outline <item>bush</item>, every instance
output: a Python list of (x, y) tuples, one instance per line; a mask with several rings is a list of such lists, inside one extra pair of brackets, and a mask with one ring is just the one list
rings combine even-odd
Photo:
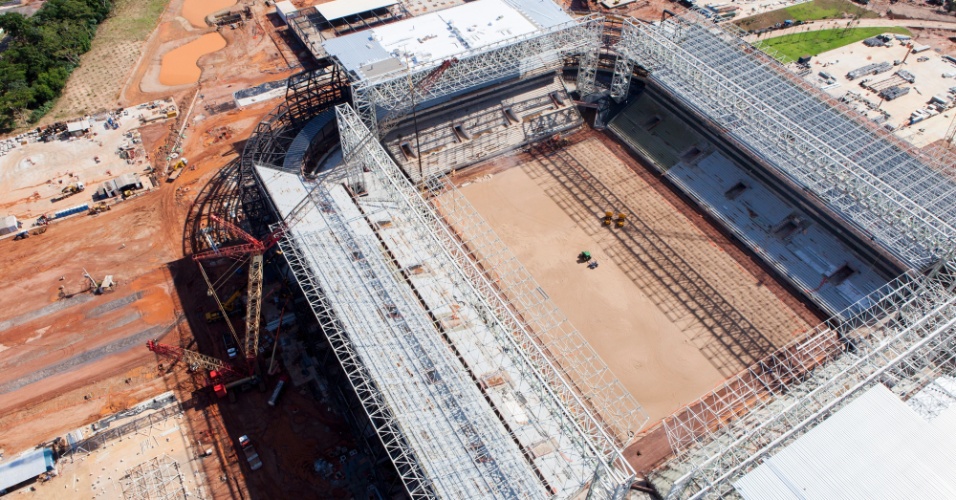
[(79, 63), (81, 55), (90, 49), (97, 26), (109, 15), (112, 5), (111, 0), (48, 0), (33, 17), (27, 18), (17, 13), (8, 13), (0, 16), (0, 27), (12, 38), (8, 49), (0, 55), (0, 129), (8, 130), (28, 115), (31, 122), (35, 122), (52, 108), (52, 104), (59, 96), (71, 72)]

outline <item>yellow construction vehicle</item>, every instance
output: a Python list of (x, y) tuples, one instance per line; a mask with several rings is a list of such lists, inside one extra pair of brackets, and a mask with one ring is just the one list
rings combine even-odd
[(110, 206), (104, 202), (99, 202), (90, 208), (89, 215), (95, 215), (105, 211), (111, 210)]
[(620, 228), (624, 227), (626, 220), (626, 215), (622, 213), (618, 213), (617, 216), (616, 223), (616, 227)]
[(604, 216), (603, 223), (606, 226), (610, 226), (612, 223), (612, 221), (614, 214), (612, 211), (606, 211)]
[(75, 194), (81, 192), (85, 190), (85, 185), (81, 182), (76, 182), (68, 185), (61, 190), (61, 194)]
[[(237, 303), (237, 301), (241, 294), (241, 290), (236, 290), (222, 305), (227, 314), (232, 315), (240, 310)], [(222, 319), (222, 314), (217, 310), (205, 313), (205, 318), (208, 323), (212, 323)]]

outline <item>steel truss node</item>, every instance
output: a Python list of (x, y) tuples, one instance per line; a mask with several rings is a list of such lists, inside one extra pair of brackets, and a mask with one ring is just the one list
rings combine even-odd
[[(593, 91), (597, 62), (597, 52), (601, 48), (604, 19), (593, 15), (574, 20), (548, 29), (517, 37), (455, 55), (458, 62), (454, 63), (423, 89), (421, 83), (430, 77), (437, 62), (426, 63), (368, 78), (353, 81), (352, 86), (354, 109), (358, 112), (366, 126), (380, 138), (387, 134), (387, 125), (395, 119), (410, 112), (413, 106), (487, 84), (498, 80), (560, 69), (566, 56), (583, 55), (584, 76), (579, 76), (578, 85)], [(380, 112), (386, 115), (379, 124)]]
[(764, 163), (830, 206), (865, 237), (873, 239), (907, 265), (918, 269), (931, 265), (954, 245), (956, 209), (951, 201), (956, 192), (952, 165), (938, 165), (885, 131), (856, 116), (781, 67), (767, 55), (705, 19), (685, 19), (674, 17), (654, 26), (628, 18), (616, 50), (627, 60), (616, 67), (612, 93), (620, 98), (626, 89), (627, 66), (632, 63), (648, 69), (651, 81), (667, 91), (689, 108), (724, 131), (725, 135)]

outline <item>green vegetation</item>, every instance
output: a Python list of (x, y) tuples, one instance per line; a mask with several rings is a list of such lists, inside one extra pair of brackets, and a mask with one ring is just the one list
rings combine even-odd
[(48, 0), (33, 17), (27, 18), (17, 13), (10, 13), (0, 16), (0, 27), (12, 37), (9, 47), (0, 57), (0, 129), (10, 129), (19, 121), (35, 122), (52, 107), (52, 103), (59, 95), (72, 71), (79, 63), (81, 55), (90, 49), (97, 25), (106, 19), (112, 6), (110, 0)]
[(830, 29), (791, 34), (767, 39), (761, 42), (762, 46), (773, 48), (785, 59), (795, 60), (804, 55), (815, 55), (885, 33), (912, 35), (907, 29), (900, 27), (885, 28), (881, 27), (870, 27), (868, 28)]
[(159, 19), (170, 0), (111, 0), (114, 6), (110, 21), (102, 29), (109, 28), (106, 33), (98, 33), (97, 38), (115, 39), (125, 41), (141, 41), (146, 40), (150, 33), (155, 29)]
[(778, 23), (782, 23), (787, 20), (800, 21), (852, 18), (876, 18), (878, 14), (846, 0), (815, 0), (808, 2), (742, 19), (735, 23), (745, 30), (758, 30), (771, 27)]

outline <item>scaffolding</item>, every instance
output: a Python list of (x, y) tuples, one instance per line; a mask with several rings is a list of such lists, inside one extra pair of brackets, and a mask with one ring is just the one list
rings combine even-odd
[[(408, 67), (352, 82), (353, 105), (368, 128), (380, 139), (389, 131), (393, 121), (411, 112), (413, 107), (467, 90), (474, 89), (495, 81), (558, 70), (562, 67), (565, 56), (584, 55), (583, 71), (579, 72), (578, 88), (593, 91), (597, 65), (596, 54), (601, 47), (605, 20), (598, 16), (586, 16), (556, 26), (459, 53), (454, 56), (457, 61), (434, 78), (435, 63), (412, 64)], [(428, 79), (430, 84), (422, 85)]]
[(187, 491), (178, 462), (164, 454), (125, 471), (126, 475), (121, 480), (123, 495), (125, 500), (185, 500), (189, 497), (195, 496)]
[(410, 183), (350, 107), (341, 105), (337, 110), (345, 166), (324, 171), (313, 183), (283, 172), (259, 173), (282, 213), (300, 221), (280, 246), (323, 326), (337, 356), (412, 498), (493, 496), (572, 498), (584, 491), (603, 499), (623, 496), (635, 476), (619, 451), (647, 419), (636, 403), (547, 299), (530, 302), (523, 296), (508, 303), (474, 261), (467, 261), (466, 241), (459, 240)]
[(620, 55), (616, 65), (610, 94), (618, 99), (625, 97), (634, 64), (649, 70), (651, 83), (665, 91), (788, 182), (824, 203), (865, 239), (875, 241), (906, 266), (920, 269), (929, 267), (952, 247), (956, 231), (956, 208), (951, 201), (956, 192), (956, 171), (950, 158), (939, 163), (841, 105), (786, 70), (765, 53), (709, 21), (690, 14), (686, 18), (672, 17), (656, 25), (627, 19), (617, 49)]
[(731, 495), (733, 483), (768, 457), (808, 431), (874, 385), (883, 384), (904, 400), (935, 384), (938, 378), (952, 374), (956, 357), (956, 295), (952, 294), (953, 273), (948, 266), (940, 266), (928, 276), (903, 275), (872, 296), (875, 305), (839, 324), (825, 323), (665, 420), (667, 436), (676, 456), (655, 473), (654, 482), (667, 493), (666, 498), (713, 498)]

